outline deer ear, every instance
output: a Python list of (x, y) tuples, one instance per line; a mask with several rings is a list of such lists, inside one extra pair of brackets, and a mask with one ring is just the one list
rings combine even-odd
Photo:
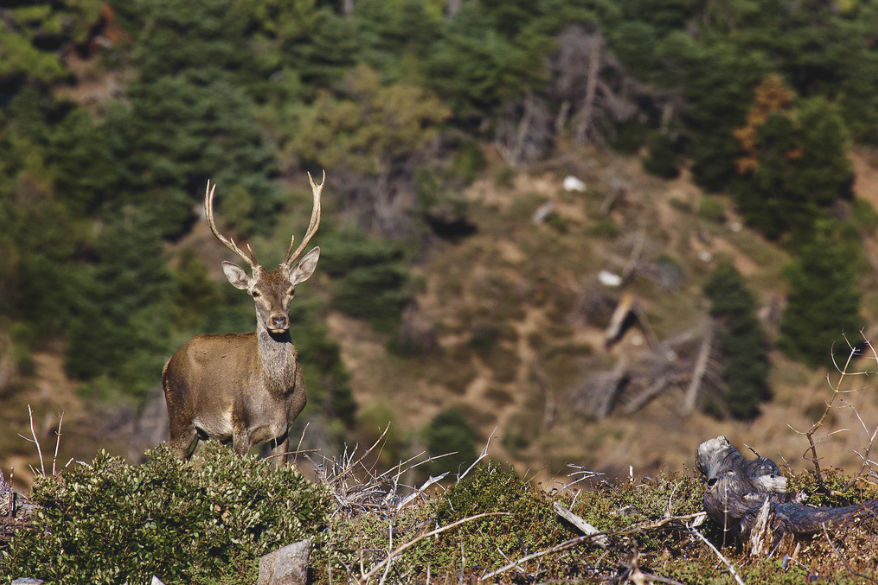
[(228, 280), (236, 289), (247, 290), (249, 287), (251, 279), (243, 269), (232, 263), (224, 261), (222, 264), (225, 275)]
[(310, 251), (290, 270), (289, 279), (291, 284), (295, 285), (308, 279), (313, 273), (316, 267), (320, 251), (319, 247), (316, 247)]

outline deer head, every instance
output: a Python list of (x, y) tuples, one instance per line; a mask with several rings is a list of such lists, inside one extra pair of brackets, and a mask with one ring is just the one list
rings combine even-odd
[(290, 326), (289, 311), (296, 285), (308, 279), (314, 273), (321, 250), (317, 246), (299, 259), (303, 251), (318, 229), (321, 215), (320, 197), (325, 181), (325, 171), (320, 185), (315, 184), (310, 174), (308, 175), (313, 197), (313, 204), (310, 222), (306, 233), (299, 246), (294, 250), (295, 236), (292, 237), (289, 249), (283, 262), (274, 270), (268, 270), (258, 263), (251, 248), (247, 245), (248, 254), (244, 253), (233, 240), (222, 235), (217, 228), (214, 218), (213, 199), (216, 185), (207, 184), (204, 207), (209, 225), (216, 238), (245, 262), (250, 268), (250, 274), (236, 264), (224, 261), (222, 265), (225, 276), (234, 287), (248, 292), (253, 298), (257, 314), (258, 328), (266, 331), (275, 337), (287, 335)]

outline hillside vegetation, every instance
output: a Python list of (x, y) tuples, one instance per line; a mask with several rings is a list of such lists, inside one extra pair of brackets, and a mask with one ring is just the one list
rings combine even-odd
[[(733, 441), (770, 446), (795, 466), (806, 446), (799, 434), (822, 415), (834, 362), (868, 339), (876, 314), (878, 164), (872, 150), (878, 138), (878, 3), (873, 1), (665, 2), (582, 0), (139, 0), (123, 3), (82, 0), (0, 8), (0, 466), (28, 481), (27, 403), (36, 406), (36, 435), (51, 436), (57, 411), (66, 410), (64, 456), (90, 460), (100, 445), (135, 462), (162, 438), (163, 405), (158, 386), (162, 364), (180, 344), (197, 333), (252, 330), (252, 305), (220, 277), (224, 253), (199, 215), (206, 180), (217, 182), (217, 212), (223, 230), (253, 247), (266, 265), (280, 258), (292, 234), (303, 235), (310, 205), (304, 172), (327, 170), (320, 266), (294, 302), (292, 335), (303, 364), (310, 402), (294, 433), (329, 457), (353, 442), (370, 443), (393, 421), (378, 463), (386, 467), (414, 453), (459, 453), (442, 464), (457, 469), (471, 462), (492, 434), (491, 455), (529, 477), (557, 478), (570, 462), (618, 476), (684, 469), (699, 441), (723, 433)], [(831, 414), (820, 432), (853, 429), (832, 437), (833, 464), (859, 470), (861, 448), (878, 418), (874, 389), (868, 386)]]

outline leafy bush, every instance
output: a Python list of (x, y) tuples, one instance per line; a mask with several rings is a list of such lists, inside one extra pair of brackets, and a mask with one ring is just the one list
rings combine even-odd
[(679, 170), (677, 164), (677, 155), (674, 140), (669, 136), (665, 134), (656, 134), (650, 139), (649, 146), (649, 156), (643, 160), (643, 168), (648, 172), (659, 177), (671, 179), (676, 178), (679, 174)]
[(594, 236), (608, 239), (612, 239), (618, 236), (622, 232), (619, 226), (611, 217), (604, 217), (594, 220), (588, 228), (588, 233)]
[(457, 411), (449, 409), (441, 412), (434, 417), (424, 432), (428, 450), (431, 456), (437, 456), (452, 453), (431, 463), (431, 472), (437, 474), (447, 471), (462, 473), (476, 458), (476, 439), (475, 432), (467, 420)]
[(437, 520), (440, 525), (446, 525), (470, 516), (485, 513), (502, 513), (464, 524), (442, 535), (432, 555), (434, 561), (438, 566), (446, 565), (448, 569), (460, 563), (462, 546), (468, 565), (480, 567), (497, 567), (506, 564), (507, 560), (544, 549), (575, 535), (572, 530), (563, 526), (552, 508), (552, 501), (544, 492), (523, 480), (513, 471), (506, 471), (494, 462), (480, 465), (467, 477), (450, 488), (437, 509)]
[(101, 451), (91, 465), (76, 466), (59, 477), (38, 480), (31, 495), (36, 530), (19, 530), (15, 535), (6, 557), (0, 560), (0, 573), (17, 576), (36, 576), (47, 581), (63, 583), (147, 583), (154, 573), (167, 583), (254, 583), (258, 557), (276, 548), (312, 536), (326, 520), (331, 500), (327, 488), (311, 483), (290, 466), (277, 471), (269, 461), (237, 456), (229, 449), (211, 440), (204, 445), (200, 457), (187, 463), (174, 458), (165, 444), (148, 453), (149, 461), (140, 467), (126, 465), (122, 460)]
[(852, 209), (853, 221), (863, 232), (870, 233), (874, 232), (878, 225), (878, 213), (869, 201), (860, 197), (855, 197), (852, 203)]
[(698, 208), (698, 215), (707, 220), (717, 223), (721, 223), (725, 221), (726, 215), (725, 207), (722, 201), (714, 197), (705, 196), (701, 201)]

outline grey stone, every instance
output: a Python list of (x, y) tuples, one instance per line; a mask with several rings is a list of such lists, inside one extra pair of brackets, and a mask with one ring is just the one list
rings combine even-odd
[(306, 539), (283, 547), (265, 555), (260, 560), (257, 585), (306, 585), (311, 543), (311, 539)]

